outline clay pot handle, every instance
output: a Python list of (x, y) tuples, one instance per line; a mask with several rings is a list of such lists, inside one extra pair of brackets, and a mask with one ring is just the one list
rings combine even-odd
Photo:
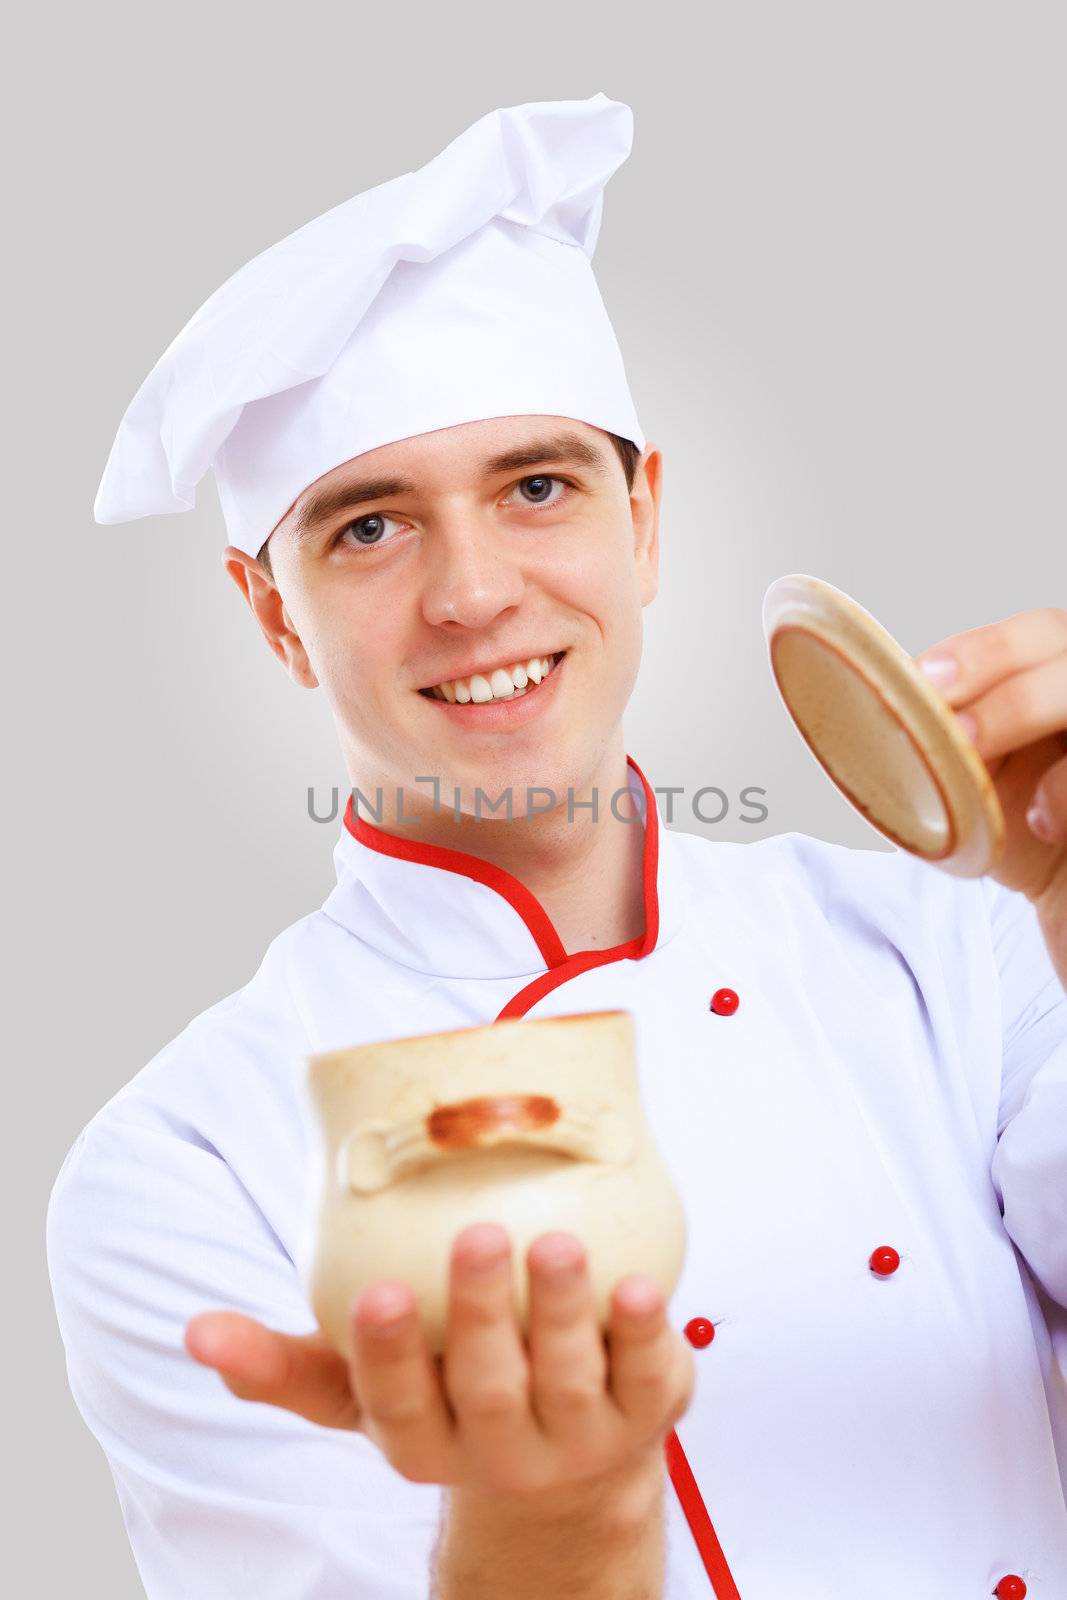
[(551, 1095), (525, 1094), (491, 1094), (435, 1107), (424, 1116), (393, 1122), (378, 1118), (361, 1124), (348, 1135), (338, 1153), (338, 1176), (342, 1185), (364, 1195), (378, 1192), (402, 1175), (471, 1151), (510, 1145), (525, 1148), (543, 1148), (580, 1159), (625, 1164), (633, 1155), (634, 1135), (629, 1120), (610, 1108), (563, 1107)]

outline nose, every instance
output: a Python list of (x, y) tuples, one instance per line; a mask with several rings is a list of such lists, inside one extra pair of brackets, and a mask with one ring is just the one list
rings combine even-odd
[(481, 524), (474, 517), (450, 519), (448, 526), (440, 525), (428, 545), (422, 593), (422, 610), (425, 620), (433, 626), (450, 623), (475, 630), (487, 629), (504, 613), (520, 604), (525, 584), (518, 551), (508, 548), (509, 538)]

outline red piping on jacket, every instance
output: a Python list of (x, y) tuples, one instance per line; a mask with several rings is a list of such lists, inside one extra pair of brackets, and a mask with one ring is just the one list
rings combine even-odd
[[(568, 954), (551, 921), (536, 897), (515, 876), (468, 853), (387, 834), (355, 816), (351, 794), (344, 815), (344, 824), (359, 842), (381, 854), (458, 873), (481, 883), (501, 894), (524, 920), (549, 969), (514, 995), (494, 1021), (521, 1016), (551, 991), (587, 970), (624, 959), (639, 959), (655, 950), (659, 932), (658, 882), (659, 822), (654, 794), (636, 762), (627, 755), (627, 762), (641, 781), (645, 796), (646, 816), (642, 871), (645, 917), (645, 933), (610, 949), (585, 951)], [(667, 1469), (717, 1600), (741, 1600), (676, 1429), (672, 1428), (665, 1442)]]
[(354, 814), (353, 797), (350, 793), (344, 814), (344, 825), (359, 842), (381, 854), (459, 874), (480, 882), (508, 900), (527, 926), (549, 968), (556, 968), (568, 960), (567, 953), (551, 921), (535, 896), (514, 876), (502, 869), (468, 853), (386, 833)]

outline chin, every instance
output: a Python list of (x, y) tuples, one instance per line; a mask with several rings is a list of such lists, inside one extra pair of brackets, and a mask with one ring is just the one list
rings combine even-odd
[[(555, 744), (537, 751), (516, 752), (510, 758), (503, 756), (480, 770), (464, 800), (464, 809), (473, 811), (473, 792), (475, 783), (491, 798), (511, 787), (513, 812), (516, 819), (525, 817), (528, 802), (532, 816), (548, 815), (549, 796), (536, 791), (550, 790), (562, 817), (566, 819), (568, 790), (578, 795), (586, 784), (593, 763), (582, 759), (578, 752), (568, 755)], [(590, 812), (575, 811), (575, 818), (592, 816)], [(489, 814), (483, 800), (482, 815), (488, 818)], [(601, 796), (601, 808), (608, 797)], [(501, 810), (500, 818), (507, 814)]]

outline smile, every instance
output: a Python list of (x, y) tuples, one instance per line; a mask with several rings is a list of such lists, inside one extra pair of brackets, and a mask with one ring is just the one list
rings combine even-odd
[(468, 677), (450, 680), (418, 691), (425, 697), (446, 701), (451, 704), (487, 704), (493, 701), (519, 699), (528, 694), (550, 675), (566, 652), (560, 652), (517, 662), (511, 666), (500, 667), (485, 673), (474, 673)]

